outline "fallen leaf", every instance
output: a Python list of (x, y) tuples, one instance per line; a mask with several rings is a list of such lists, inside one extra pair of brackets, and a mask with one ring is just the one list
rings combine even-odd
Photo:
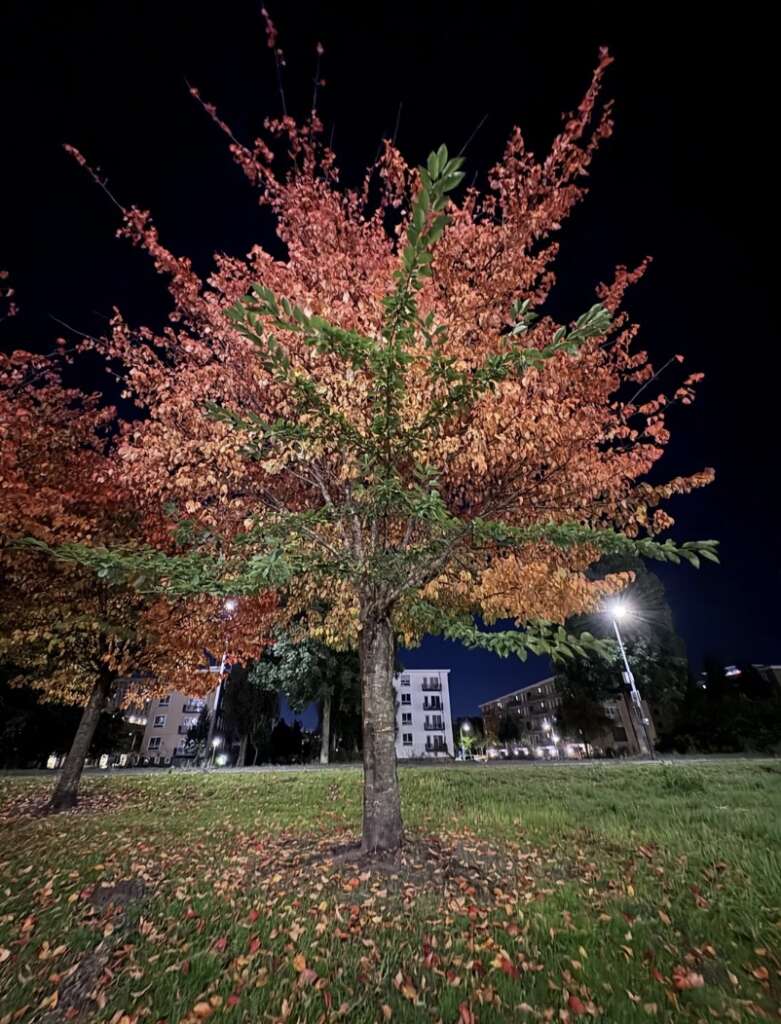
[(476, 1019), (468, 1003), (465, 1001), (459, 1004), (459, 1015), (457, 1024), (475, 1024)]
[(578, 996), (574, 994), (570, 994), (568, 1000), (568, 1007), (574, 1014), (579, 1015), (585, 1014), (587, 1012), (584, 1004)]
[(674, 987), (679, 990), (686, 990), (704, 987), (704, 979), (702, 975), (683, 966), (674, 968), (672, 973)]

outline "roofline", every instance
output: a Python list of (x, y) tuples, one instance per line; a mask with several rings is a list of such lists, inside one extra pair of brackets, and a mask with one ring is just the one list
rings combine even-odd
[(555, 676), (550, 676), (538, 681), (533, 682), (485, 702), (478, 705), (481, 709), (487, 706), (504, 700), (531, 688), (555, 681)]
[(393, 674), (396, 675), (400, 675), (406, 672), (444, 672), (449, 674), (452, 670), (448, 668), (403, 668)]

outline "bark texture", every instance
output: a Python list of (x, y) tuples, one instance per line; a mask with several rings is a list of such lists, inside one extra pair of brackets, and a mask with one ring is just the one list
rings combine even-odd
[(362, 696), (364, 785), (362, 851), (367, 854), (394, 854), (400, 849), (402, 841), (402, 825), (395, 745), (396, 709), (392, 681), (394, 661), (394, 639), (389, 613), (370, 611), (363, 615), (359, 644)]
[(332, 699), (330, 694), (323, 697), (321, 705), (321, 733), (320, 764), (329, 764), (331, 722), (331, 717)]
[(87, 755), (99, 721), (101, 712), (106, 708), (114, 679), (110, 673), (103, 673), (96, 682), (84, 711), (49, 804), (50, 810), (57, 811), (73, 808), (77, 802), (79, 785)]

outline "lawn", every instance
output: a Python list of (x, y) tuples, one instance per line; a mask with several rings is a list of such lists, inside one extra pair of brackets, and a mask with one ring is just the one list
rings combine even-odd
[(360, 773), (353, 771), (263, 774), (180, 774), (87, 779), (83, 807), (63, 816), (35, 817), (30, 813), (46, 787), (42, 780), (0, 779), (0, 1024), (17, 1021), (186, 1022), (442, 1021), (448, 1024), (507, 1021), (688, 1021), (778, 1019), (781, 990), (781, 763), (750, 761), (701, 765), (409, 768), (401, 773), (408, 846), (400, 864), (369, 868), (348, 854), (360, 822)]

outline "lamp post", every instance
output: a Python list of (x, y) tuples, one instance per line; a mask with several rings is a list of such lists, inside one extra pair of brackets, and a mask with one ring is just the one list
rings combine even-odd
[[(629, 664), (619, 626), (619, 620), (627, 618), (631, 613), (631, 609), (625, 602), (617, 601), (608, 607), (625, 670), (622, 674), (625, 682), (629, 686), (631, 699), (630, 708), (633, 726), (641, 753), (647, 754), (651, 759), (655, 759), (654, 749), (648, 728), (648, 722), (642, 706), (642, 699)], [(639, 730), (637, 724), (638, 720), (640, 724)]]
[[(209, 726), (207, 740), (207, 747), (213, 743), (213, 736), (216, 728), (222, 690), (223, 677), (225, 672), (228, 651), (226, 647), (223, 652), (219, 668), (210, 665), (206, 671), (218, 673), (218, 677), (212, 714)], [(227, 619), (235, 612), (238, 606), (238, 599), (230, 597), (224, 601), (221, 615), (221, 619)]]
[(211, 744), (212, 749), (210, 766), (213, 767), (215, 762), (216, 752), (222, 741), (220, 737), (212, 737)]
[(465, 755), (466, 753), (464, 745), (464, 737), (468, 736), (472, 734), (472, 726), (470, 720), (466, 720), (460, 725), (461, 751), (462, 759), (465, 760)]

